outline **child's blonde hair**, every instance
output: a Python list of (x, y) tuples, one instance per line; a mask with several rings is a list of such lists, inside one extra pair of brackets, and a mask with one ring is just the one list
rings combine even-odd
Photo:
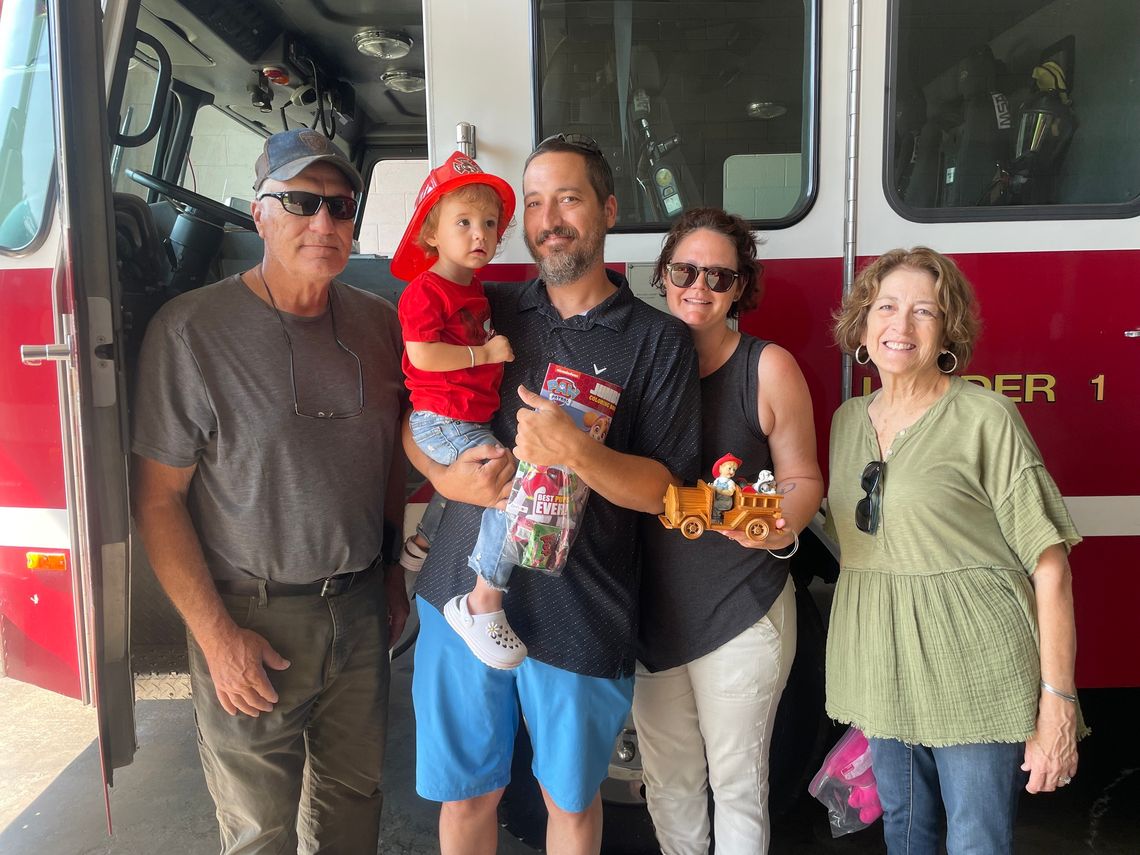
[(455, 199), (487, 209), (496, 211), (499, 219), (498, 228), (501, 243), (502, 234), (507, 225), (503, 220), (503, 203), (497, 192), (490, 185), (479, 183), (471, 183), (443, 195), (439, 199), (427, 214), (415, 239), (415, 243), (430, 258), (438, 255), (437, 248), (426, 243), (425, 236), (433, 237), (438, 227), (442, 203), (447, 199)]

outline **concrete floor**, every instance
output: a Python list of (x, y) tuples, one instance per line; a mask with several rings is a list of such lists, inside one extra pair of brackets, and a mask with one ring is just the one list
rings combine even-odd
[[(109, 792), (115, 835), (107, 837), (92, 711), (71, 700), (0, 678), (0, 852), (10, 855), (154, 855), (207, 855), (218, 851), (213, 809), (204, 784), (195, 745), (192, 710), (188, 701), (143, 701), (137, 705), (139, 752), (133, 765), (116, 771), (116, 786)], [(1015, 850), (1026, 855), (1136, 855), (1140, 850), (1140, 746), (1136, 736), (1133, 712), (1140, 701), (1140, 690), (1082, 692), (1087, 716), (1096, 733), (1082, 746), (1082, 769), (1073, 785), (1056, 795), (1023, 798)], [(417, 798), (413, 790), (414, 728), (409, 696), (411, 656), (404, 656), (395, 663), (391, 718), (393, 724), (386, 767), (387, 789), (380, 854), (413, 855), (438, 852), (435, 805)], [(771, 855), (883, 855), (880, 826), (832, 841), (822, 807), (805, 797), (790, 815), (775, 823)], [(653, 851), (634, 830), (647, 828), (642, 812), (627, 808), (608, 812), (605, 852), (620, 855)], [(503, 831), (499, 852), (517, 855), (531, 851)]]
[(32, 817), (22, 817), (23, 813), (92, 742), (97, 732), (94, 708), (84, 708), (80, 703), (10, 679), (0, 679), (0, 780), (5, 783), (0, 789), (0, 829), (10, 829), (20, 818), (20, 823), (39, 821)]
[[(107, 835), (94, 712), (69, 699), (6, 679), (0, 679), (0, 851), (4, 855), (210, 855), (219, 851), (214, 809), (206, 788), (197, 752), (191, 701), (140, 701), (135, 705), (139, 749), (133, 764), (115, 771), (115, 785), (109, 792), (114, 836)], [(438, 852), (436, 829), (438, 807), (417, 797), (414, 791), (414, 723), (410, 699), (411, 655), (394, 662), (390, 717), (394, 725), (388, 744), (385, 774), (387, 781), (380, 852), (384, 855), (427, 855)], [(499, 851), (505, 855), (522, 855), (533, 851), (503, 832)]]

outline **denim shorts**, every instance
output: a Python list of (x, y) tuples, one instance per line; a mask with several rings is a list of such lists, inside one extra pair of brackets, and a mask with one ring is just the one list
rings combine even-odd
[(504, 788), (509, 781), (520, 703), (534, 750), (532, 769), (536, 778), (560, 809), (574, 814), (588, 809), (607, 775), (614, 744), (627, 718), (632, 701), (633, 677), (612, 679), (580, 675), (527, 658), (516, 670), (497, 670), (481, 664), (435, 608), (420, 599), (418, 608), (421, 627), (416, 646), (413, 679), (417, 750), (417, 793), (433, 801), (462, 801)]
[(487, 424), (459, 420), (422, 410), (414, 410), (411, 415), (409, 422), (414, 442), (432, 460), (443, 465), (450, 465), (463, 451), (478, 445), (500, 445)]
[[(449, 466), (466, 449), (481, 445), (501, 445), (486, 424), (461, 421), (427, 411), (415, 410), (412, 414), (409, 422), (415, 444), (435, 462)], [(470, 567), (494, 589), (502, 591), (508, 590), (514, 564), (501, 558), (506, 538), (507, 522), (505, 514), (494, 508), (486, 508), (483, 513), (478, 538), (468, 563)]]

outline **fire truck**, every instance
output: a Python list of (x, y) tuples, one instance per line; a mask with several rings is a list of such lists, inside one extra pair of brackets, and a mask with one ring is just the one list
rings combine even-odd
[[(386, 264), (422, 176), (458, 147), (519, 187), (523, 160), (537, 142), (556, 132), (586, 134), (601, 146), (615, 171), (619, 212), (604, 252), (640, 297), (664, 307), (649, 277), (669, 222), (689, 206), (721, 205), (753, 222), (765, 270), (763, 302), (739, 320), (742, 330), (779, 341), (796, 355), (811, 389), (823, 462), (831, 413), (848, 395), (868, 393), (875, 381), (830, 344), (829, 319), (860, 263), (895, 246), (930, 245), (954, 257), (978, 289), (985, 331), (967, 377), (1017, 402), (1085, 540), (1072, 554), (1079, 640), (1078, 682), (1081, 687), (1140, 686), (1131, 628), (1140, 579), (1131, 569), (1140, 534), (1140, 456), (1136, 448), (1140, 386), (1140, 8), (1133, 0), (775, 0), (708, 3), (658, 0), (101, 0), (1, 0), (0, 16), (0, 672), (97, 705), (106, 783), (138, 750), (133, 719), (134, 694), (156, 675), (178, 673), (182, 631), (131, 537), (128, 494), (131, 382), (146, 321), (165, 300), (257, 262), (261, 249), (249, 217), (253, 161), (266, 134), (305, 123), (336, 139), (368, 181), (346, 281), (394, 297), (399, 289)], [(800, 603), (802, 688), (790, 687), (780, 715), (809, 729), (776, 741), (794, 769), (772, 787), (776, 799), (801, 778), (818, 717), (823, 629), (803, 589)], [(517, 228), (486, 278), (521, 281), (535, 272)], [(795, 567), (797, 582), (835, 573), (826, 543), (812, 537)], [(622, 762), (637, 752), (629, 732), (614, 751)], [(636, 792), (636, 775), (617, 769), (618, 788)]]

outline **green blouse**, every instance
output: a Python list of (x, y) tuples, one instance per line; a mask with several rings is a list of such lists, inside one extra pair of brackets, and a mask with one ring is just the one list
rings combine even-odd
[(1054, 544), (1075, 545), (1081, 540), (1021, 416), (1009, 399), (954, 377), (946, 394), (909, 428), (900, 431), (884, 457), (880, 525), (874, 536), (855, 528), (855, 505), (863, 496), (861, 474), (868, 461), (880, 458), (876, 435), (867, 412), (872, 396), (849, 399), (834, 415), (830, 443), (829, 528), (841, 547), (841, 572), (834, 596), (827, 646), (827, 712), (833, 719), (858, 726), (867, 735), (932, 746), (987, 742), (1022, 742), (1033, 734), (1039, 695), (1040, 669), (1035, 601), (1029, 578), (1043, 550)]

